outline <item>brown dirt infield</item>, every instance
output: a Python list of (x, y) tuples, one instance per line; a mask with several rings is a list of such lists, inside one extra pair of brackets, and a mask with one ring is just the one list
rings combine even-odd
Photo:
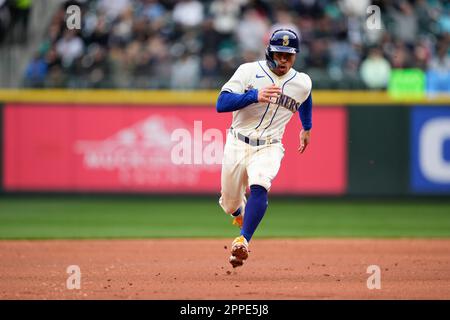
[[(197, 239), (172, 239), (168, 240), (92, 240), (0, 241), (0, 299), (284, 299), (450, 299), (450, 239), (410, 239), (388, 240), (360, 239), (317, 239), (283, 240), (253, 239), (249, 258), (243, 267), (232, 269), (228, 262), (230, 240), (226, 239), (213, 240)], [(81, 290), (70, 290), (66, 288), (67, 273), (66, 268), (70, 265), (78, 265), (81, 270)], [(378, 265), (381, 269), (381, 289), (369, 290), (366, 285), (369, 276), (366, 272), (369, 265)]]

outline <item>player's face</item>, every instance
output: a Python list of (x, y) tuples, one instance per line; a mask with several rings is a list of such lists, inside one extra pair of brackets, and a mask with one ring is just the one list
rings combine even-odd
[(279, 76), (286, 74), (292, 67), (295, 61), (295, 54), (282, 52), (274, 52), (274, 59), (277, 63), (277, 68), (273, 72)]

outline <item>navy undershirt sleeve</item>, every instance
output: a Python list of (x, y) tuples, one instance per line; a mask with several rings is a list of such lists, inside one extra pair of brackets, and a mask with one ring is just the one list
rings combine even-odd
[(216, 105), (216, 109), (218, 113), (225, 112), (229, 112), (238, 110), (243, 108), (253, 103), (258, 102), (258, 89), (252, 89), (243, 94), (238, 94), (226, 91), (222, 91), (219, 96)]
[(304, 130), (310, 130), (312, 127), (312, 97), (311, 92), (308, 97), (301, 105), (299, 109), (299, 116)]

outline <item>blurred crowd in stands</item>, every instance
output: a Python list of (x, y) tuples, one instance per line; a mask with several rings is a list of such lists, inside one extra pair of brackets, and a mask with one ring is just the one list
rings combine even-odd
[[(450, 90), (450, 6), (449, 1), (425, 0), (405, 1), (333, 0), (286, 0), (282, 1), (256, 0), (213, 0), (207, 1), (185, 0), (94, 0), (90, 1), (67, 1), (56, 14), (49, 25), (47, 36), (28, 66), (25, 76), (25, 86), (38, 87), (161, 89), (219, 89), (241, 63), (264, 58), (264, 51), (271, 33), (278, 28), (289, 28), (301, 35), (301, 49), (294, 68), (309, 74), (313, 80), (313, 87), (321, 89), (385, 89), (392, 70), (400, 68), (419, 68), (430, 78), (427, 82), (442, 91)], [(78, 4), (82, 12), (81, 30), (68, 30), (65, 23), (67, 5)], [(367, 18), (377, 18), (368, 14), (367, 9), (371, 4), (380, 7), (380, 29), (368, 29)]]
[(32, 0), (0, 0), (0, 43), (25, 43), (27, 39), (28, 32), (27, 32)]

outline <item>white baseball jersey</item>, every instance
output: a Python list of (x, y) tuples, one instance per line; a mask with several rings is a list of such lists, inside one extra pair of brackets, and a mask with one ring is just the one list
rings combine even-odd
[(241, 64), (229, 81), (222, 87), (221, 91), (226, 91), (241, 94), (251, 89), (261, 89), (270, 85), (274, 84), (282, 89), (282, 94), (274, 102), (268, 103), (254, 103), (239, 110), (233, 112), (232, 128), (236, 131), (252, 139), (276, 139), (281, 140), (285, 130), (285, 127), (294, 113), (298, 110), (300, 106), (308, 97), (311, 91), (312, 83), (310, 78), (307, 74), (296, 71), (292, 68), (284, 76), (278, 76), (269, 69), (265, 60)]

